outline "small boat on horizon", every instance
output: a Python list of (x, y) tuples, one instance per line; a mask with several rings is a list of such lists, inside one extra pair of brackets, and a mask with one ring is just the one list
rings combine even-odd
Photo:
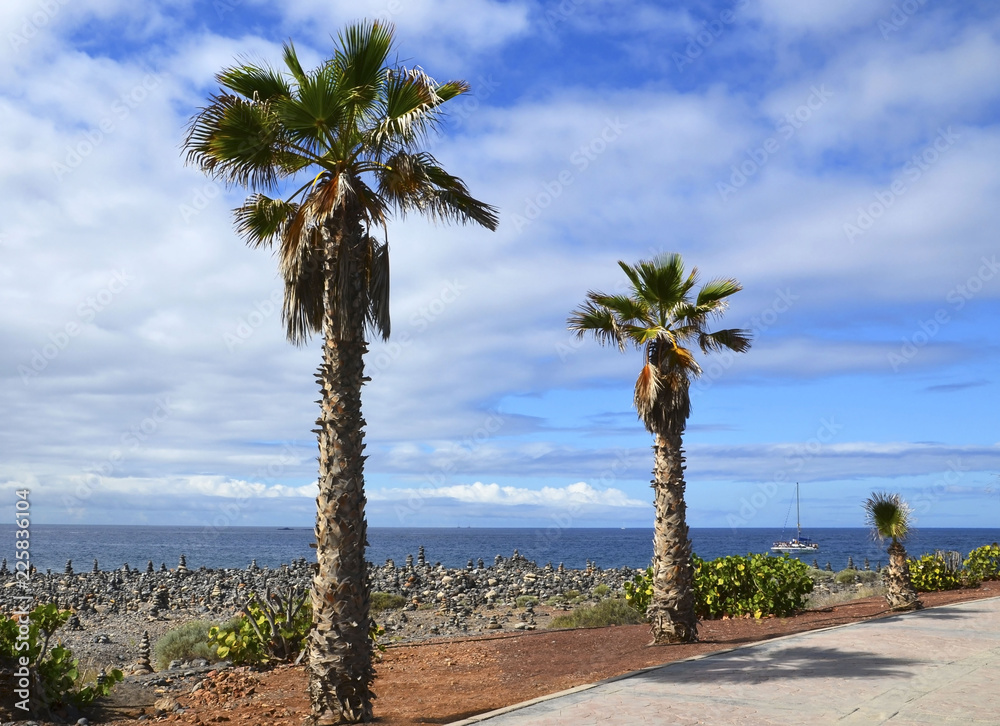
[(774, 542), (771, 551), (794, 553), (809, 552), (815, 552), (819, 550), (819, 543), (813, 541), (807, 537), (803, 537), (801, 533), (799, 495), (799, 484), (796, 482), (796, 511), (797, 515), (796, 520), (796, 537), (790, 540), (781, 540)]

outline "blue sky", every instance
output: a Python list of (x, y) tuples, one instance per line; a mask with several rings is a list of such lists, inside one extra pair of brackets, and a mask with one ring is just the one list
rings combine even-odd
[(365, 400), (369, 520), (378, 526), (652, 526), (650, 441), (630, 405), (640, 357), (570, 337), (564, 321), (590, 289), (621, 290), (619, 261), (678, 251), (707, 278), (732, 275), (744, 283), (722, 324), (754, 331), (754, 346), (745, 356), (704, 359), (686, 439), (689, 522), (692, 526), (782, 527), (798, 480), (807, 526), (863, 526), (861, 504), (872, 489), (900, 492), (915, 509), (918, 526), (1000, 526), (1000, 435), (997, 430), (1000, 294), (1000, 11), (994, 3), (750, 0), (681, 3), (305, 0), (286, 6), (255, 1), (128, 3), (117, 0), (7, 2), (0, 11), (0, 114), (4, 120), (0, 206), (0, 411), (0, 489), (29, 488), (39, 522), (307, 526), (314, 516), (316, 445), (312, 438), (318, 346), (287, 345), (275, 303), (282, 292), (273, 257), (241, 245), (229, 211), (243, 199), (183, 164), (180, 147), (188, 119), (216, 88), (213, 75), (240, 57), (279, 63), (281, 43), (291, 38), (309, 66), (331, 53), (331, 35), (360, 17), (388, 19), (397, 27), (399, 59), (442, 80), (467, 78), (474, 92), (456, 100), (432, 151), (482, 199), (501, 208), (500, 230), (442, 227), (411, 218), (391, 225), (393, 339), (371, 345)]

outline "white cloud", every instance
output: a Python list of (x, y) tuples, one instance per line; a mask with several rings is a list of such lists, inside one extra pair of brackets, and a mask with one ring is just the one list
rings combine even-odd
[(476, 482), (471, 484), (438, 487), (416, 488), (374, 489), (368, 493), (368, 499), (375, 501), (394, 501), (436, 499), (453, 499), (460, 502), (501, 506), (534, 505), (557, 509), (568, 507), (596, 506), (609, 507), (648, 507), (649, 503), (630, 498), (620, 490), (612, 488), (599, 490), (582, 481), (562, 487), (544, 487), (536, 490), (496, 484), (485, 484)]

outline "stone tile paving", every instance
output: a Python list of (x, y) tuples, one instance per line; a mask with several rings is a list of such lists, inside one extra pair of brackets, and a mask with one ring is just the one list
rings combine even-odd
[(847, 726), (957, 724), (972, 726), (1000, 724), (1000, 602), (999, 598), (949, 606), (794, 636), (638, 672), (620, 678), (460, 722), (466, 726), (479, 722), (484, 726), (585, 726), (591, 724), (708, 724), (712, 726), (800, 726), (838, 723)]

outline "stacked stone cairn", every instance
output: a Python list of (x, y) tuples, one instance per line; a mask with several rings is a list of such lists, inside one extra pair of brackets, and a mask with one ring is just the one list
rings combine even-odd
[(135, 675), (145, 675), (153, 672), (150, 660), (151, 653), (150, 640), (148, 631), (143, 631), (142, 637), (139, 650), (139, 656), (135, 665), (130, 672)]

